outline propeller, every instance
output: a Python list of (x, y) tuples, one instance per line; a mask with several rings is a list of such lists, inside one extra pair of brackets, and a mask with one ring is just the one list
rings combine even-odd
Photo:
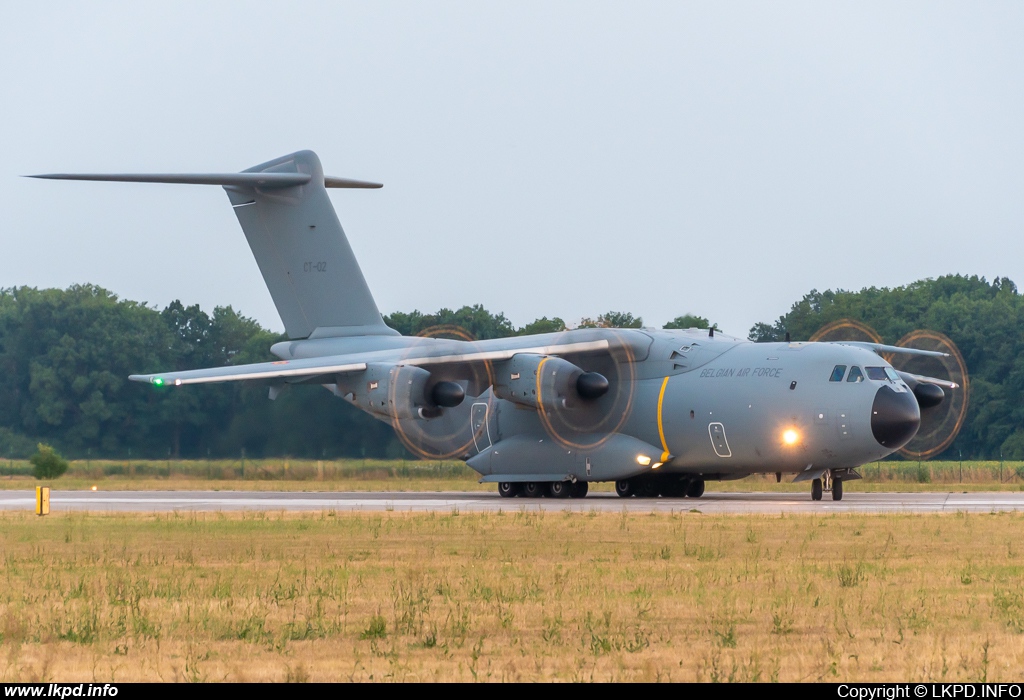
[[(487, 418), (493, 410), (494, 396), (487, 389), (493, 383), (494, 373), (491, 361), (465, 365), (449, 377), (450, 368), (431, 368), (433, 383), (426, 392), (434, 405), (422, 416), (428, 420), (391, 418), (390, 421), (400, 441), (409, 451), (425, 460), (442, 460), (462, 457), (476, 452), (475, 446), (489, 443)], [(473, 343), (476, 339), (470, 332), (459, 326), (446, 324), (429, 327), (416, 334), (426, 343), (436, 339), (458, 340)], [(471, 415), (468, 419), (465, 412), (444, 410), (458, 407), (468, 400), (472, 402)], [(479, 412), (480, 420), (476, 419)]]
[(548, 435), (565, 448), (579, 450), (598, 447), (619, 432), (629, 418), (633, 407), (635, 380), (635, 351), (626, 332), (613, 329), (605, 329), (614, 336), (607, 354), (579, 356), (566, 355), (563, 359), (579, 367), (583, 372), (575, 379), (575, 390), (580, 400), (572, 402), (563, 408), (553, 407), (550, 402), (539, 401), (538, 410), (540, 419)]
[[(939, 454), (950, 446), (962, 427), (966, 415), (969, 398), (969, 378), (965, 362), (953, 341), (941, 333), (928, 330), (915, 330), (899, 340), (895, 346), (942, 353), (944, 356), (918, 355), (899, 353), (883, 353), (884, 359), (890, 363), (913, 392), (921, 412), (921, 425), (915, 437), (898, 451), (905, 459), (926, 460)], [(871, 326), (853, 319), (839, 319), (824, 326), (809, 338), (813, 342), (840, 341), (882, 343), (882, 338)]]
[[(965, 362), (954, 342), (942, 333), (925, 330), (916, 330), (906, 335), (897, 342), (896, 346), (947, 353), (944, 357), (895, 354), (889, 361), (901, 375), (910, 374), (916, 383), (908, 383), (918, 400), (921, 411), (921, 424), (916, 436), (899, 451), (907, 459), (927, 460), (939, 454), (949, 447), (961, 429), (966, 416), (969, 400), (969, 377)], [(946, 388), (918, 379), (922, 377), (934, 377), (948, 380), (958, 385), (955, 389)]]

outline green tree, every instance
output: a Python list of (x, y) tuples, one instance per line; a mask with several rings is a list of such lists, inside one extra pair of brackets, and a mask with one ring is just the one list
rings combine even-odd
[(560, 317), (554, 317), (549, 319), (545, 316), (532, 322), (521, 328), (517, 331), (516, 335), (526, 335), (546, 333), (561, 332), (566, 330), (565, 322)]
[(596, 320), (588, 318), (582, 319), (578, 328), (639, 328), (643, 327), (643, 321), (641, 317), (634, 317), (631, 313), (627, 312), (609, 311), (598, 316)]
[(685, 315), (677, 317), (663, 326), (664, 329), (685, 329), (692, 328), (707, 329), (711, 327), (709, 319), (691, 314), (685, 314)]
[(53, 447), (43, 443), (39, 443), (35, 454), (30, 457), (30, 461), (33, 466), (33, 475), (37, 480), (50, 479), (56, 479), (63, 475), (68, 469), (68, 463), (55, 451)]
[(0, 425), (76, 452), (92, 445), (109, 454), (130, 447), (142, 447), (160, 431), (161, 407), (126, 377), (144, 368), (168, 366), (173, 357), (172, 337), (156, 311), (136, 302), (120, 301), (114, 294), (93, 285), (75, 285), (66, 290), (19, 288), (0, 291)]
[(413, 336), (442, 327), (450, 327), (461, 331), (475, 340), (508, 337), (516, 334), (515, 328), (503, 313), (491, 314), (481, 304), (470, 306), (464, 306), (456, 311), (444, 308), (433, 314), (424, 314), (416, 310), (410, 313), (396, 312), (384, 317), (385, 324), (407, 336)]

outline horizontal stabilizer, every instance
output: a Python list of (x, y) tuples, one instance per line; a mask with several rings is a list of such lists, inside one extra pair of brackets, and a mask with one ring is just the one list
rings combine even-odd
[(326, 176), (325, 175), (324, 182), (326, 188), (357, 189), (375, 189), (382, 188), (384, 184), (372, 182)]
[[(89, 181), (133, 182), (144, 183), (189, 184), (217, 185), (232, 187), (257, 187), (263, 189), (275, 189), (299, 186), (309, 183), (313, 177), (310, 173), (287, 172), (276, 173), (258, 172), (238, 173), (174, 174), (76, 174), (61, 173), (32, 175), (26, 177), (43, 179)], [(324, 177), (324, 185), (328, 188), (351, 188), (372, 189), (384, 187), (378, 183), (335, 177)]]

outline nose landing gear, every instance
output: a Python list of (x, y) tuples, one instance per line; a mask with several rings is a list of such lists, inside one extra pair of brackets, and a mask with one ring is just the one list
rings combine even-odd
[(843, 497), (843, 479), (832, 476), (831, 471), (825, 471), (821, 478), (813, 479), (811, 485), (811, 496), (813, 501), (821, 501), (824, 492), (830, 492), (833, 501), (841, 501)]

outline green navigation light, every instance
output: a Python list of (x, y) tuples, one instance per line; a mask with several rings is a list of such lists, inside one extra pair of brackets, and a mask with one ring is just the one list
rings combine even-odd
[(157, 377), (152, 380), (152, 383), (157, 386), (160, 386), (164, 384), (164, 380), (161, 378)]

